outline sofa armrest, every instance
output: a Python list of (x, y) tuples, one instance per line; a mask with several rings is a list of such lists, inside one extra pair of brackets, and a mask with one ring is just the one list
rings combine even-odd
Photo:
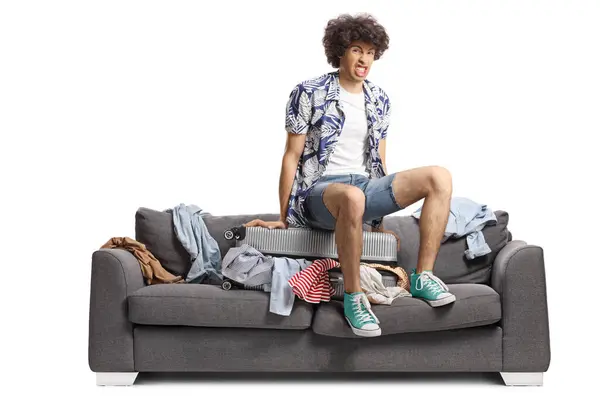
[(91, 370), (95, 372), (129, 372), (134, 370), (133, 325), (128, 321), (127, 296), (145, 285), (139, 262), (131, 253), (123, 249), (101, 249), (94, 252), (92, 256), (92, 263), (90, 297), (88, 362)]
[(502, 306), (502, 317), (501, 324), (503, 331), (503, 372), (546, 372), (550, 362), (550, 346), (548, 313), (544, 257), (542, 248), (519, 240), (515, 240), (508, 243), (505, 247), (501, 249), (494, 261), (491, 283), (493, 288), (500, 294)]

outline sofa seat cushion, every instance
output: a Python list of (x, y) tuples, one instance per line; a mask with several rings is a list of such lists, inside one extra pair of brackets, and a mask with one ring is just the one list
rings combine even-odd
[[(489, 286), (482, 284), (465, 284), (448, 285), (450, 292), (456, 296), (456, 302), (440, 307), (432, 307), (421, 299), (410, 297), (403, 297), (395, 299), (391, 305), (372, 305), (372, 309), (380, 321), (381, 334), (386, 335), (412, 332), (439, 331), (487, 325), (498, 322), (501, 318), (501, 304), (499, 294)], [(355, 335), (344, 318), (343, 309), (343, 302), (338, 300), (327, 303), (321, 303), (315, 314), (313, 325), (314, 332), (320, 335), (354, 338), (362, 338)]]
[(313, 314), (313, 306), (300, 300), (295, 302), (292, 312), (289, 316), (283, 316), (269, 312), (270, 293), (266, 292), (250, 290), (223, 290), (220, 286), (204, 284), (164, 284), (150, 285), (137, 290), (128, 297), (128, 314), (130, 321), (137, 324), (154, 325), (171, 325), (209, 327), (261, 328), (272, 329), (305, 329), (310, 327)]

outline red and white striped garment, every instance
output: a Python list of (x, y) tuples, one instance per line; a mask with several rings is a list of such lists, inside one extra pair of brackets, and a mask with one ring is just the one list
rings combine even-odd
[(331, 285), (327, 271), (335, 267), (339, 267), (339, 262), (332, 259), (320, 259), (314, 261), (310, 266), (294, 274), (287, 282), (292, 288), (293, 293), (300, 298), (310, 303), (318, 303), (322, 301), (330, 301), (335, 292), (334, 288)]

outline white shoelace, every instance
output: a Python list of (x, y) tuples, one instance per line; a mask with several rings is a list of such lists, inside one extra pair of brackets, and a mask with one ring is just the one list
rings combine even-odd
[(358, 322), (363, 323), (379, 323), (379, 321), (372, 311), (370, 305), (366, 296), (363, 295), (359, 296), (355, 296), (353, 299), (353, 308), (358, 321)]
[(448, 291), (448, 287), (437, 277), (428, 271), (424, 271), (418, 276), (416, 283), (416, 289), (421, 291), (425, 285), (432, 290), (434, 295), (436, 295), (445, 291)]

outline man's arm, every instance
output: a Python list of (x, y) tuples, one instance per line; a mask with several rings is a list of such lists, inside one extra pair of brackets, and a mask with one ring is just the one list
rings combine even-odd
[(306, 134), (296, 134), (288, 133), (285, 150), (282, 161), (279, 185), (280, 209), (280, 220), (285, 221), (286, 219), (289, 199), (293, 183), (299, 160), (303, 152), (306, 139)]

